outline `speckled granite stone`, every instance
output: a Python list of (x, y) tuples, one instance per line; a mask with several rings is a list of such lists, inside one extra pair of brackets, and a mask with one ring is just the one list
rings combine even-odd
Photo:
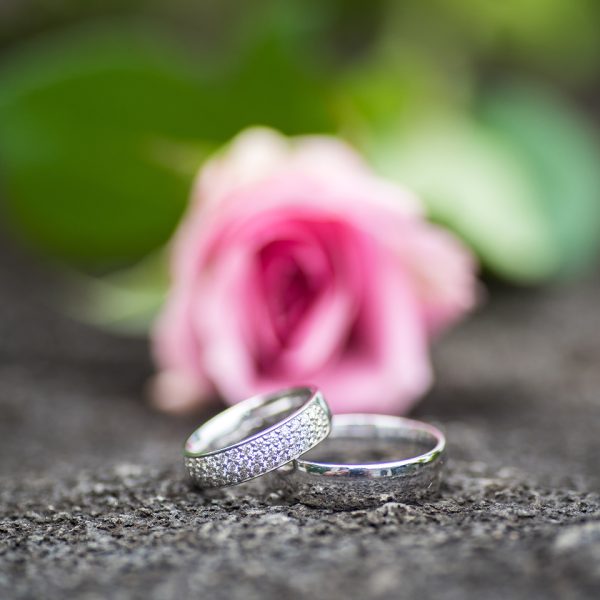
[(600, 285), (594, 281), (537, 293), (493, 288), (486, 309), (447, 338), (436, 349), (438, 384), (414, 414), (442, 426), (448, 435), (451, 459), (440, 497), (414, 505), (391, 503), (372, 509), (337, 513), (288, 503), (259, 483), (204, 494), (191, 489), (183, 478), (179, 453), (184, 438), (206, 415), (177, 419), (156, 414), (142, 400), (143, 383), (151, 371), (145, 343), (103, 335), (54, 313), (48, 296), (56, 287), (53, 277), (1, 246), (0, 275), (0, 598), (170, 599), (197, 598), (235, 600), (375, 598), (519, 599), (598, 598), (600, 592)]

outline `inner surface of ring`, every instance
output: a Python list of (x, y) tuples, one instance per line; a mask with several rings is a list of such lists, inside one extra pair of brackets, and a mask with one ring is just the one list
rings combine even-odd
[(245, 410), (239, 405), (233, 408), (241, 410), (233, 412), (225, 411), (202, 426), (191, 435), (185, 446), (186, 451), (194, 454), (205, 453), (224, 448), (243, 441), (251, 436), (272, 426), (286, 418), (301, 407), (312, 396), (312, 391), (308, 388), (300, 388), (296, 390), (283, 392), (272, 396)]
[(438, 442), (435, 436), (427, 430), (390, 425), (367, 423), (363, 424), (354, 424), (334, 425), (330, 437), (302, 456), (300, 462), (315, 462), (323, 464), (354, 465), (354, 464), (369, 465), (403, 460), (417, 457), (434, 449)]

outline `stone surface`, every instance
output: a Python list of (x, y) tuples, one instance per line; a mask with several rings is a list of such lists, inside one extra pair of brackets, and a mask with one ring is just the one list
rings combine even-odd
[(494, 286), (482, 311), (442, 341), (434, 353), (439, 383), (414, 413), (441, 426), (448, 435), (451, 459), (439, 498), (414, 505), (390, 503), (374, 509), (338, 512), (288, 504), (256, 482), (222, 492), (200, 493), (190, 488), (183, 477), (180, 455), (182, 441), (206, 414), (177, 419), (154, 413), (143, 400), (144, 383), (151, 371), (145, 342), (115, 338), (69, 320), (51, 309), (56, 278), (1, 246), (0, 257), (0, 598), (171, 599), (193, 597), (229, 600), (320, 598), (576, 599), (600, 597), (600, 312), (598, 308), (600, 285), (594, 281), (544, 291), (515, 291)]

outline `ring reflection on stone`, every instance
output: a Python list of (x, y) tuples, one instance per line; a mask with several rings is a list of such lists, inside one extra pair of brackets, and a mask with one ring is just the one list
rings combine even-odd
[(321, 393), (313, 387), (299, 387), (268, 394), (260, 395), (241, 402), (222, 412), (197, 429), (187, 440), (184, 450), (184, 461), (186, 469), (193, 482), (200, 487), (207, 488), (232, 486), (265, 474), (301, 456), (328, 436), (331, 428), (331, 413)]
[[(339, 509), (359, 508), (378, 505), (388, 501), (404, 502), (417, 500), (438, 491), (440, 471), (444, 461), (445, 437), (437, 428), (421, 422), (392, 416), (359, 414), (334, 415), (329, 439), (307, 455), (275, 471), (271, 477), (271, 483), (282, 489), (288, 497), (308, 505)], [(370, 460), (364, 461), (356, 453), (360, 445), (363, 450), (370, 450)], [(371, 457), (376, 449), (375, 461)]]

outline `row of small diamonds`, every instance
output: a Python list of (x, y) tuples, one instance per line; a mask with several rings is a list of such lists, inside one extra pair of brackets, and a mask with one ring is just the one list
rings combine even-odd
[(328, 417), (323, 409), (317, 404), (313, 404), (293, 419), (274, 430), (228, 451), (204, 457), (187, 457), (185, 461), (186, 467), (193, 480), (199, 485), (206, 487), (229, 485), (257, 476), (284, 464), (301, 455), (327, 436), (330, 426)]

